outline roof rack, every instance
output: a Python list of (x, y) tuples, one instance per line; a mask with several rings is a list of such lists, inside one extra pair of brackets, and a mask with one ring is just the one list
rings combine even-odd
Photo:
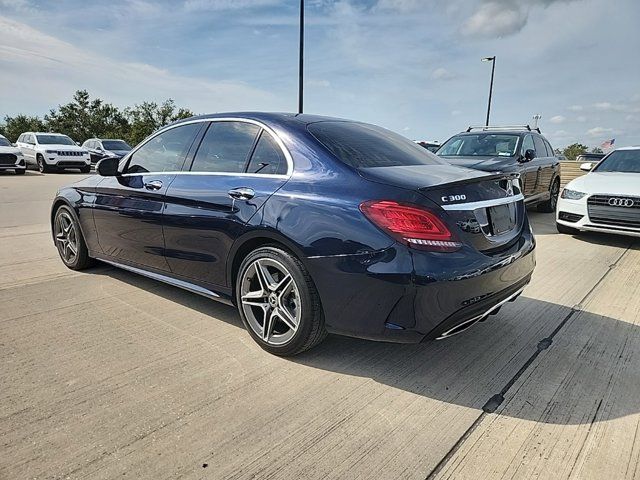
[(522, 130), (541, 132), (539, 127), (533, 128), (528, 125), (520, 125), (498, 126), (469, 126), (465, 132), (470, 132), (473, 130), (481, 130), (485, 131), (496, 130), (511, 130), (518, 131)]

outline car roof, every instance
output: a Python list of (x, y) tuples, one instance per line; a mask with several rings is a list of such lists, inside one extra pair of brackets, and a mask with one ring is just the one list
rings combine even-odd
[(311, 114), (302, 114), (283, 112), (250, 112), (230, 112), (200, 115), (191, 117), (174, 122), (171, 125), (197, 120), (205, 120), (209, 119), (213, 120), (219, 118), (236, 118), (260, 121), (267, 123), (293, 124), (306, 125), (322, 121), (337, 121), (359, 123), (364, 123), (353, 120), (335, 117), (324, 116)]
[(637, 146), (630, 146), (617, 148), (616, 150), (640, 150), (640, 145), (635, 145)]

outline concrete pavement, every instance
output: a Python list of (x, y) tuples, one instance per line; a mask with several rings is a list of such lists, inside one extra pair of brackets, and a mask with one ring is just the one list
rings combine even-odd
[(50, 239), (48, 220), (50, 202), (57, 188), (81, 176), (29, 173), (25, 176), (0, 175), (0, 468), (0, 479), (43, 478), (355, 478), (637, 478), (640, 444), (637, 433), (640, 423), (640, 249), (633, 239), (595, 235), (563, 236), (555, 232), (553, 215), (530, 213), (538, 241), (538, 266), (532, 283), (517, 302), (504, 306), (498, 315), (449, 340), (419, 345), (385, 344), (332, 336), (316, 349), (289, 360), (267, 355), (248, 337), (234, 308), (105, 265), (80, 273), (64, 268)]

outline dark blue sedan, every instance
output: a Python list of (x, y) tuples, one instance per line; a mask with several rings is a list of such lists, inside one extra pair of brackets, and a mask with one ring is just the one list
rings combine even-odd
[(97, 174), (60, 190), (53, 203), (51, 219), (54, 242), (66, 267), (82, 270), (98, 260), (237, 306), (248, 332), (264, 350), (280, 355), (293, 355), (315, 346), (330, 332), (371, 339), (410, 343), (453, 336), (498, 310), (502, 304), (515, 299), (530, 280), (535, 264), (533, 240), (517, 175), (486, 173), (449, 165), (420, 146), (390, 131), (366, 123), (309, 115), (254, 113), (236, 113), (195, 117), (172, 124), (153, 134), (122, 159), (106, 158), (97, 165)]

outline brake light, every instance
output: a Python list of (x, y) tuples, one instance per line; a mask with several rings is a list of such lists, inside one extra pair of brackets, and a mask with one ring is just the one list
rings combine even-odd
[(414, 248), (426, 250), (450, 252), (458, 249), (462, 246), (443, 222), (432, 212), (418, 206), (390, 201), (367, 201), (360, 204), (360, 209), (366, 217), (376, 225), (404, 244)]

